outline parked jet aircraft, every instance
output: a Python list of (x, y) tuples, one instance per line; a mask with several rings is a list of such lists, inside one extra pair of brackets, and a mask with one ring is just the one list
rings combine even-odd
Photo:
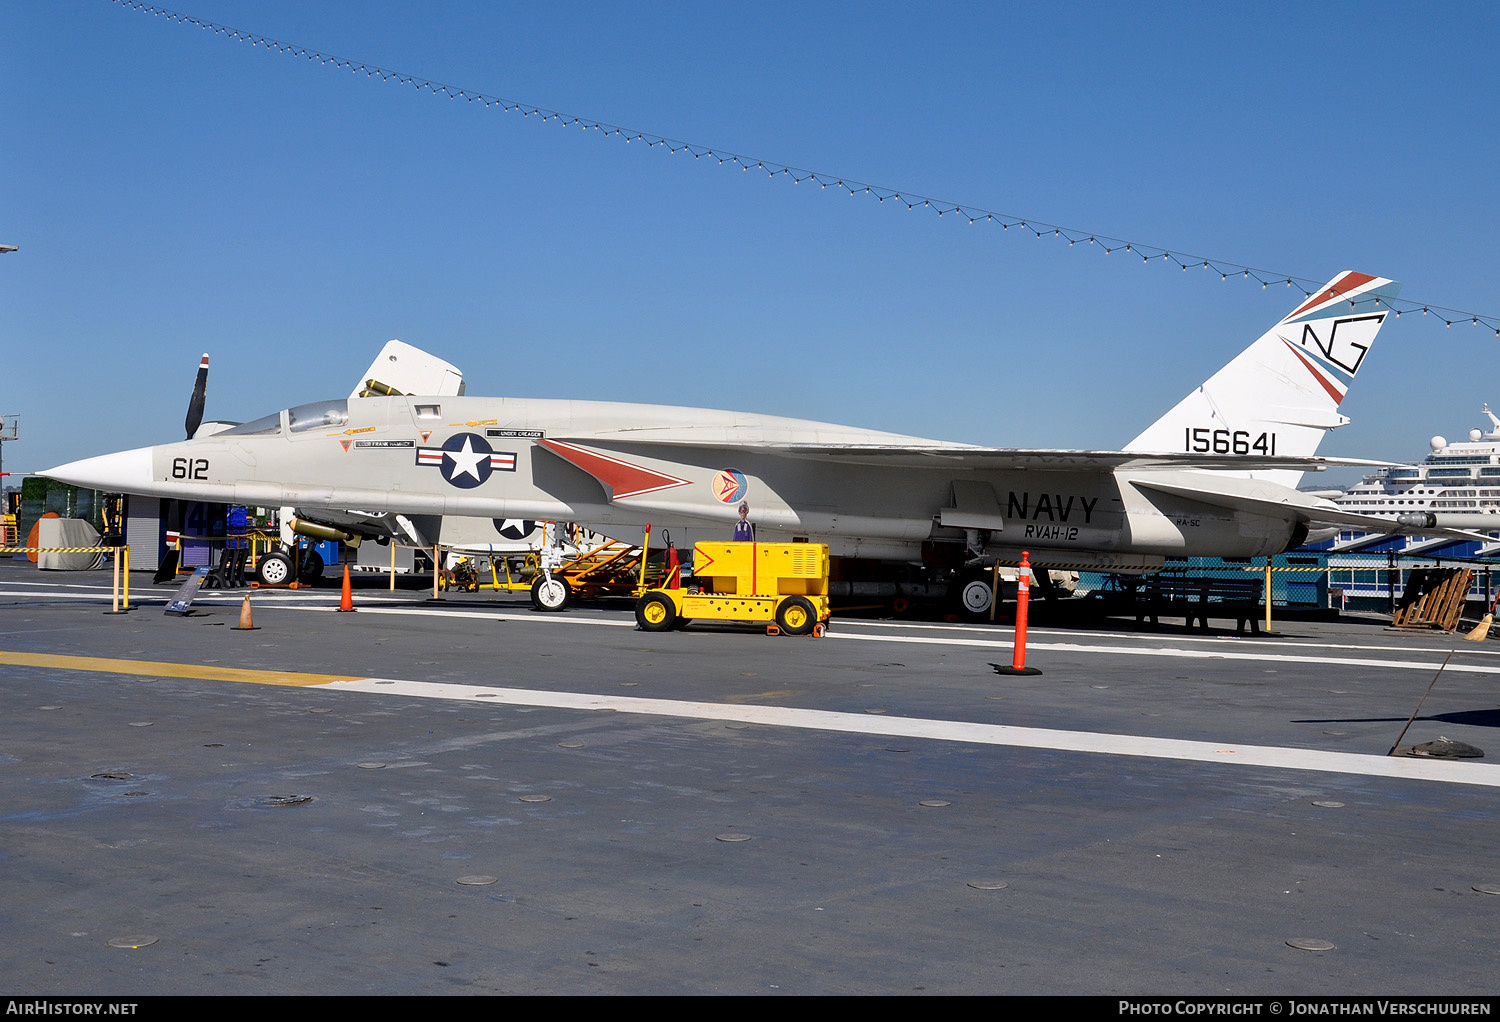
[(448, 395), (372, 395), (297, 406), (207, 437), (79, 460), (44, 473), (65, 482), (104, 490), (235, 503), (429, 515), (579, 521), (610, 534), (668, 523), (680, 541), (729, 535), (744, 501), (760, 540), (827, 542), (835, 556), (893, 559), (952, 569), (1030, 552), (1033, 564), (1147, 570), (1173, 556), (1259, 557), (1297, 546), (1313, 523), (1390, 528), (1294, 488), (1302, 472), (1331, 463), (1313, 456), (1325, 432), (1349, 421), (1336, 411), (1368, 353), (1399, 284), (1348, 270), (1332, 280), (1119, 451), (993, 449), (790, 418), (669, 406)]

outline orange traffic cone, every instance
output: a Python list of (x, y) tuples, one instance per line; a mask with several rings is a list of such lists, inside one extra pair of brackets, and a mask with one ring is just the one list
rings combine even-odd
[(243, 600), (238, 623), (233, 630), (256, 630), (256, 626), (253, 625), (250, 598), (248, 592)]
[(347, 563), (344, 566), (341, 601), (337, 611), (342, 612), (354, 612), (356, 608), (353, 606), (351, 586), (349, 567)]

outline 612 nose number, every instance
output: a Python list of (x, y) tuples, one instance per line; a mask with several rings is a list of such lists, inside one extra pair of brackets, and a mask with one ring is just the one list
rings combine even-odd
[(180, 457), (172, 459), (172, 479), (182, 479), (206, 480), (209, 461), (203, 458), (191, 459)]

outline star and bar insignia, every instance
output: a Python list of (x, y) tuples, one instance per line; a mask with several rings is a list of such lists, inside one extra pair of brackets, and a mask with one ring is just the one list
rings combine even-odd
[(514, 452), (501, 452), (493, 450), (486, 439), (474, 433), (456, 433), (447, 439), (441, 447), (417, 447), (415, 464), (439, 468), (445, 481), (460, 488), (472, 488), (481, 485), (496, 471), (515, 472), (516, 456)]

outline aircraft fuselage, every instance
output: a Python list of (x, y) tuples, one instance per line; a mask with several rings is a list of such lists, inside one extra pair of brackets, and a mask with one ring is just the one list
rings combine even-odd
[(741, 502), (748, 502), (758, 540), (826, 542), (835, 555), (918, 561), (926, 544), (957, 544), (971, 553), (1013, 558), (1024, 548), (1040, 563), (1149, 568), (1169, 555), (1259, 556), (1284, 550), (1294, 530), (1290, 520), (1218, 507), (1133, 486), (1138, 469), (1005, 470), (977, 466), (964, 455), (977, 448), (809, 421), (700, 409), (593, 402), (448, 396), (360, 398), (292, 409), (225, 433), (76, 463), (76, 470), (109, 459), (129, 476), (87, 483), (128, 492), (251, 505), (344, 508), (416, 514), (580, 521), (607, 532), (639, 529), (649, 522), (671, 527), (678, 542), (730, 537)]

